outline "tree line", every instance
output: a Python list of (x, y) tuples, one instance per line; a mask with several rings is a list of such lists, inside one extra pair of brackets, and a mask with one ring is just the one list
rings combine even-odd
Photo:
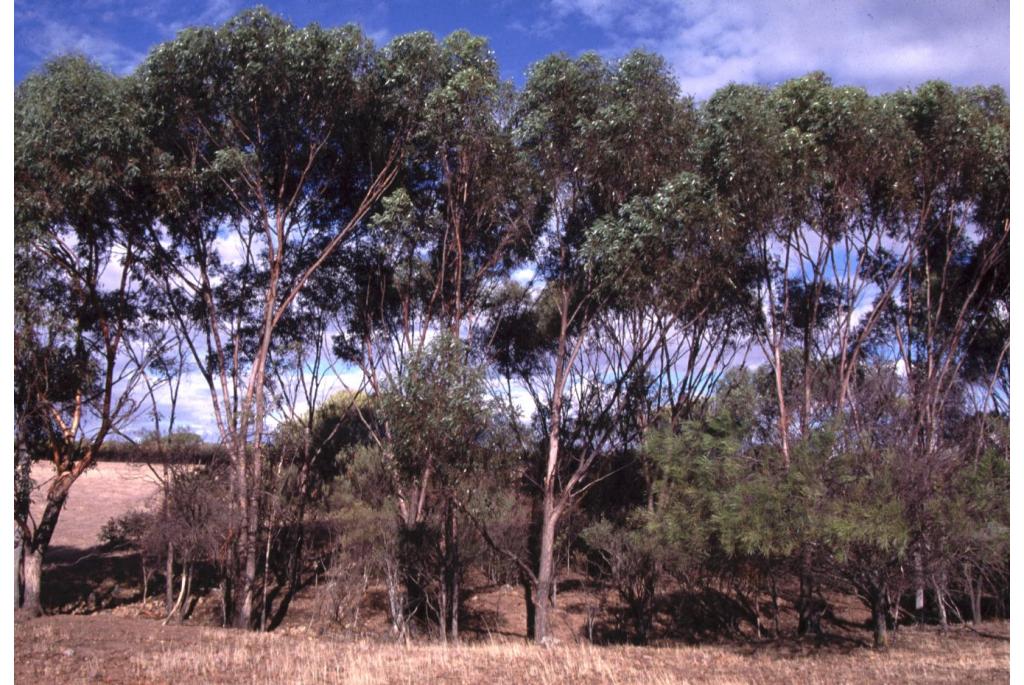
[[(21, 607), (39, 614), (42, 559), (73, 482), (103, 454), (149, 425), (144, 449), (161, 454), (192, 448), (177, 423), (181, 384), (201, 379), (220, 446), (193, 468), (163, 458), (164, 507), (125, 534), (165, 561), (169, 610), (180, 606), (200, 562), (214, 570), (226, 626), (272, 628), (311, 574), (327, 576), (335, 615), (357, 608), (360, 588), (383, 583), (396, 638), (428, 631), (457, 640), (467, 572), (522, 585), (531, 639), (549, 640), (561, 558), (621, 595), (629, 639), (651, 640), (666, 592), (715, 592), (763, 634), (778, 634), (780, 596), (793, 587), (800, 633), (820, 630), (829, 591), (853, 594), (870, 609), (876, 644), (884, 647), (905, 603), (942, 621), (966, 603), (974, 620), (1009, 592), (1009, 103), (1003, 90), (928, 82), (915, 89), (874, 96), (815, 73), (774, 86), (730, 84), (699, 104), (682, 93), (663, 58), (637, 50), (616, 61), (553, 54), (532, 66), (521, 89), (505, 81), (485, 40), (460, 30), (443, 39), (415, 32), (376, 47), (357, 27), (297, 27), (259, 8), (213, 28), (191, 28), (153, 49), (131, 75), (115, 77), (82, 57), (59, 57), (25, 80), (15, 92), (15, 510)], [(47, 459), (56, 468), (38, 521), (28, 514), (29, 465)], [(735, 621), (711, 610), (704, 623)]]

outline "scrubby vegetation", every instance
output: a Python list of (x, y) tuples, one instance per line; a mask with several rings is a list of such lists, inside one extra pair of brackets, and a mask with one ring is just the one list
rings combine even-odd
[[(834, 624), (837, 597), (862, 603), (876, 647), (886, 647), (895, 626), (1009, 616), (1009, 103), (1003, 91), (931, 82), (913, 90), (875, 96), (815, 73), (773, 87), (732, 84), (699, 104), (681, 94), (661, 57), (636, 51), (617, 61), (554, 55), (534, 65), (522, 89), (505, 82), (484, 40), (459, 31), (442, 40), (416, 32), (377, 47), (356, 28), (297, 28), (263, 10), (252, 10), (217, 28), (188, 29), (154, 50), (132, 75), (116, 78), (77, 56), (59, 58), (21, 84), (15, 98), (16, 236), (15, 346), (20, 606), (39, 615), (43, 559), (72, 484), (98, 459), (121, 452), (153, 464), (163, 490), (158, 506), (113, 519), (102, 534), (108, 546), (137, 552), (143, 599), (162, 586), (165, 618), (184, 619), (200, 595), (216, 605), (215, 623), (256, 631), (277, 628), (300, 593), (315, 596), (319, 621), (355, 626), (371, 589), (382, 590), (391, 639), (404, 643), (464, 639), (471, 584), (514, 585), (522, 590), (526, 637), (550, 644), (561, 579), (587, 584), (593, 600), (580, 636), (594, 643), (750, 640), (826, 634)], [(527, 664), (543, 681), (592, 680), (630, 660), (629, 651), (593, 652), (572, 673), (533, 653), (498, 655), (481, 646), (477, 676), (500, 664)], [(179, 388), (197, 380), (209, 389), (211, 446), (177, 426)], [(137, 663), (139, 678), (201, 680), (222, 656)], [(29, 516), (30, 463), (40, 459), (55, 465), (41, 517)], [(353, 668), (314, 649), (306, 668)], [(239, 659), (278, 644), (240, 638)], [(671, 679), (673, 671), (632, 666), (640, 677)], [(765, 677), (797, 676), (773, 661)], [(843, 661), (843, 674), (872, 677)]]

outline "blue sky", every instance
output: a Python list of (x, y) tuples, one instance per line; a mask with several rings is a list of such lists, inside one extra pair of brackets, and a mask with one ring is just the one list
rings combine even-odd
[[(529, 64), (550, 53), (563, 50), (573, 56), (589, 49), (614, 58), (636, 46), (658, 51), (670, 61), (684, 92), (703, 98), (730, 81), (772, 83), (816, 69), (827, 71), (838, 83), (863, 86), (876, 93), (914, 85), (936, 77), (961, 85), (996, 84), (1009, 89), (1009, 0), (791, 0), (787, 2), (747, 0), (640, 0), (630, 3), (613, 0), (452, 1), (443, 3), (397, 0), (393, 2), (356, 1), (272, 0), (263, 4), (300, 26), (313, 21), (328, 25), (356, 22), (379, 43), (408, 31), (427, 29), (441, 36), (461, 27), (489, 38), (506, 77), (520, 84)], [(129, 0), (15, 0), (15, 81), (19, 81), (48, 58), (69, 51), (85, 53), (116, 73), (128, 73), (154, 45), (174, 37), (175, 32), (188, 25), (216, 25), (252, 4), (235, 0), (156, 0), (148, 3)]]

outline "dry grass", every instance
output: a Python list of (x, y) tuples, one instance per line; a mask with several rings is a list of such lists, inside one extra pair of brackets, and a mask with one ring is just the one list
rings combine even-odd
[(100, 617), (53, 617), (18, 625), (16, 633), (16, 679), (20, 682), (98, 679), (107, 682), (180, 683), (525, 683), (810, 683), (885, 682), (973, 683), (1006, 682), (1009, 676), (1008, 625), (986, 624), (987, 638), (962, 628), (944, 636), (934, 629), (903, 629), (894, 648), (883, 653), (861, 648), (843, 650), (794, 645), (647, 648), (562, 645), (544, 649), (517, 641), (482, 643), (457, 647), (421, 644), (407, 647), (367, 642), (341, 642), (307, 635), (249, 634), (229, 630), (173, 626), (161, 627), (154, 621)]

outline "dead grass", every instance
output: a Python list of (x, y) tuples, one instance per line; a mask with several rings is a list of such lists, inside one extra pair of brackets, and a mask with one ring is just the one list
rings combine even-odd
[(843, 649), (793, 645), (668, 647), (664, 648), (596, 647), (584, 644), (539, 648), (520, 641), (484, 642), (458, 647), (424, 644), (406, 647), (362, 641), (344, 642), (308, 635), (284, 634), (249, 634), (230, 630), (159, 625), (156, 621), (103, 616), (87, 617), (62, 616), (19, 624), (16, 628), (16, 682), (97, 680), (116, 683), (353, 683), (362, 684), (393, 683), (837, 683), (853, 682), (972, 683), (1007, 682), (1009, 675), (1008, 624), (986, 624), (983, 635), (961, 628), (944, 635), (930, 628), (900, 630), (896, 645), (884, 654), (863, 648)]

